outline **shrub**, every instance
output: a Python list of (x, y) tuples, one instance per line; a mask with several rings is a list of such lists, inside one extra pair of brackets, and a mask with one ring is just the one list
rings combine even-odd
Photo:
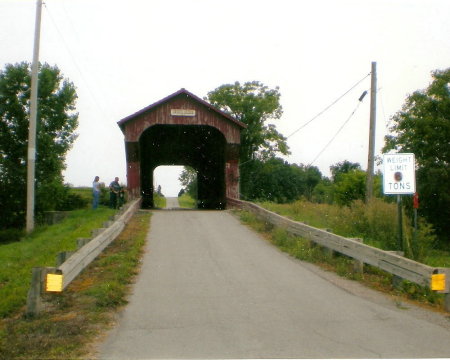
[(19, 241), (25, 236), (25, 234), (24, 230), (20, 229), (10, 228), (11, 229), (0, 230), (0, 244), (4, 244)]
[(56, 209), (62, 211), (67, 211), (86, 208), (89, 204), (89, 200), (85, 198), (78, 194), (72, 193), (68, 193), (58, 204)]
[(422, 217), (418, 221), (418, 228), (415, 237), (413, 233), (412, 238), (413, 240), (411, 245), (412, 251), (412, 256), (415, 260), (420, 262), (424, 261), (427, 257), (430, 251), (437, 242), (437, 237), (431, 224), (427, 223)]
[(362, 231), (364, 237), (371, 242), (378, 244), (385, 250), (397, 250), (398, 243), (397, 238), (398, 229), (397, 208), (395, 204), (389, 204), (379, 199), (373, 198), (368, 205), (365, 205), (364, 216), (366, 220), (366, 229)]

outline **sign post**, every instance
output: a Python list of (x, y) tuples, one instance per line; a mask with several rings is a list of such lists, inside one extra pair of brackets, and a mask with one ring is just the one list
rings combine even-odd
[(400, 251), (403, 250), (402, 215), (401, 195), (410, 194), (415, 194), (416, 190), (415, 171), (415, 158), (413, 153), (399, 153), (395, 154), (383, 154), (383, 166), (384, 170), (383, 175), (383, 191), (385, 195), (397, 195), (398, 213), (398, 246)]
[(413, 242), (416, 246), (417, 242), (417, 231), (418, 227), (417, 218), (417, 214), (419, 206), (419, 196), (417, 192), (415, 192), (413, 198), (413, 203), (414, 223)]

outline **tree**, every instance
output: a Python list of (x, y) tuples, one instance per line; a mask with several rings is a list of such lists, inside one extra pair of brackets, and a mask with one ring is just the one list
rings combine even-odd
[(312, 199), (314, 190), (317, 185), (321, 182), (322, 178), (322, 174), (318, 168), (314, 166), (305, 166), (301, 165), (301, 167), (304, 171), (306, 175), (305, 184), (306, 182), (306, 190), (304, 194), (303, 194), (307, 199), (311, 201)]
[(364, 200), (365, 196), (365, 190), (366, 174), (363, 170), (354, 169), (345, 173), (341, 173), (338, 178), (338, 179), (334, 184), (334, 198), (335, 202), (339, 205), (344, 205), (349, 206), (353, 201), (358, 200)]
[[(62, 171), (65, 167), (65, 155), (76, 138), (75, 130), (78, 124), (78, 115), (75, 111), (75, 102), (77, 97), (74, 85), (63, 77), (57, 67), (45, 64), (39, 66), (39, 77), (36, 164), (36, 213), (45, 210), (51, 210), (57, 207), (64, 192)], [(8, 64), (0, 73), (0, 199), (2, 215), (0, 219), (0, 228), (15, 227), (23, 227), (26, 198), (26, 171), (29, 113), (29, 102), (31, 87), (31, 65), (25, 62), (15, 64)]]
[(271, 89), (256, 80), (252, 82), (247, 82), (242, 85), (238, 82), (223, 85), (208, 93), (206, 100), (223, 111), (229, 114), (238, 120), (249, 126), (241, 132), (240, 160), (243, 163), (252, 159), (259, 158), (266, 159), (279, 153), (287, 155), (289, 152), (285, 137), (278, 132), (273, 124), (267, 124), (268, 121), (280, 119), (282, 112), (282, 108), (280, 104), (280, 97), (279, 88)]
[(340, 175), (348, 173), (353, 170), (361, 170), (361, 167), (359, 163), (353, 163), (347, 160), (343, 161), (335, 164), (329, 167), (332, 174), (333, 181), (336, 182), (339, 180)]
[(393, 124), (390, 129), (392, 134), (385, 137), (385, 145), (382, 152), (390, 151), (414, 153), (417, 167), (416, 175), (417, 187), (421, 201), (420, 211), (435, 227), (438, 234), (449, 242), (450, 226), (450, 131), (450, 68), (432, 72), (432, 82), (426, 89), (416, 91), (407, 97), (406, 101), (401, 110), (392, 117)]
[(194, 199), (197, 199), (197, 191), (198, 187), (197, 176), (197, 171), (191, 167), (187, 166), (185, 166), (178, 179), (183, 187), (183, 194), (186, 193)]
[(256, 159), (252, 160), (245, 164), (246, 168), (244, 181), (245, 188), (241, 188), (247, 199), (252, 200), (272, 201), (280, 203), (286, 203), (294, 201), (303, 196), (309, 199), (315, 186), (319, 183), (322, 176), (318, 168), (294, 164), (290, 164), (286, 161), (279, 158), (273, 157), (264, 161)]

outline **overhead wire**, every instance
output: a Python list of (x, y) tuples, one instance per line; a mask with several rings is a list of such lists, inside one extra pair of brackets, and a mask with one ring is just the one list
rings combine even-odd
[[(303, 125), (285, 138), (287, 139), (289, 138), (305, 127), (324, 113), (343, 98), (368, 77), (372, 74), (370, 72), (351, 87), (330, 104), (321, 111), (310, 120)], [(350, 116), (337, 132), (334, 137), (316, 157), (310, 164), (309, 166), (315, 161), (334, 139), (354, 114), (358, 108), (362, 101), (362, 100), (367, 93), (367, 90), (360, 96), (357, 107), (355, 108)], [(238, 165), (241, 166), (252, 161), (254, 159), (250, 159)]]
[[(51, 21), (62, 41), (70, 57), (82, 80), (85, 84), (87, 89), (91, 96), (91, 98), (98, 109), (100, 113), (105, 119), (107, 118), (106, 114), (104, 110), (100, 105), (93, 91), (92, 91), (88, 81), (87, 81), (76, 60), (62, 33), (56, 23), (51, 13), (51, 12), (46, 3), (43, 4), (47, 12)], [(67, 16), (65, 8), (64, 10)], [(68, 17), (70, 22), (71, 22), (70, 18)], [(71, 23), (71, 24), (73, 28), (73, 24)]]
[(363, 92), (363, 93), (360, 97), (357, 105), (354, 109), (350, 115), (341, 126), (334, 135), (331, 139), (323, 148), (317, 155), (306, 167), (310, 167), (320, 156), (336, 138), (345, 126), (355, 114), (361, 104), (364, 97), (367, 93), (367, 90)]
[(350, 92), (361, 83), (368, 77), (372, 74), (369, 71), (369, 73), (356, 83), (349, 89), (340, 96), (311, 119), (297, 129), (288, 136), (285, 138), (287, 139), (289, 138), (305, 127), (313, 121), (323, 114)]

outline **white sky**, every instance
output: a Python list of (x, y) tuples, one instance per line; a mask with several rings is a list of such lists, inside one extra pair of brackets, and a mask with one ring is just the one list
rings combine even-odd
[[(312, 118), (370, 72), (372, 60), (377, 62), (378, 78), (377, 132), (376, 151), (379, 156), (390, 117), (401, 108), (407, 95), (416, 90), (425, 88), (431, 81), (430, 71), (450, 67), (450, 1), (446, 0), (229, 0), (225, 1), (205, 0), (45, 0), (42, 17), (40, 61), (58, 65), (65, 77), (77, 86), (79, 119), (78, 138), (67, 157), (66, 181), (74, 185), (90, 185), (96, 174), (107, 184), (117, 175), (124, 182), (126, 177), (123, 135), (115, 122), (184, 87), (201, 98), (222, 84), (257, 80), (271, 87), (279, 86), (284, 113), (282, 119), (274, 123), (286, 137)], [(324, 148), (353, 111), (362, 92), (371, 88), (369, 76), (360, 85), (336, 105), (309, 125), (288, 139), (292, 154), (286, 159), (292, 163), (310, 164)], [(32, 60), (36, 0), (0, 0), (0, 69), (6, 64)], [(332, 143), (313, 163), (328, 177), (329, 166), (345, 160), (360, 163), (364, 170), (367, 166), (369, 115), (369, 95)], [(165, 195), (176, 195), (180, 188), (177, 180), (179, 168), (158, 170), (156, 180)]]

